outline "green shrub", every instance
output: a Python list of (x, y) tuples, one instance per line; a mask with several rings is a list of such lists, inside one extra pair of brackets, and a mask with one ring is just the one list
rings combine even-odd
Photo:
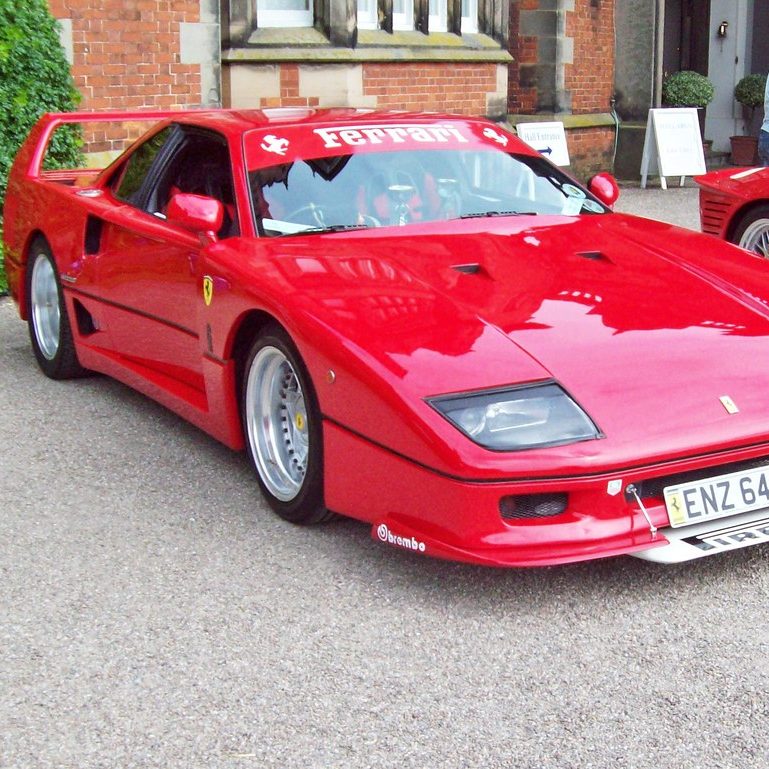
[(711, 102), (714, 97), (714, 86), (708, 78), (696, 72), (686, 70), (673, 73), (664, 80), (662, 90), (662, 99), (664, 104), (673, 107), (704, 107)]
[(751, 109), (751, 110), (763, 105), (764, 101), (766, 82), (767, 76), (759, 74), (751, 74), (742, 78), (737, 84), (735, 88), (735, 98), (738, 102)]
[[(0, 212), (4, 201), (8, 172), (18, 149), (39, 116), (48, 111), (71, 111), (77, 104), (80, 96), (73, 87), (68, 64), (58, 36), (57, 23), (51, 15), (45, 0), (0, 0)], [(77, 127), (66, 126), (55, 135), (46, 160), (46, 167), (76, 167), (80, 160), (80, 133)]]

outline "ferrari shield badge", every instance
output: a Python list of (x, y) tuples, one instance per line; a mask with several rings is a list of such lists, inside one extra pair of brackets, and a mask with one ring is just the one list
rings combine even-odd
[(210, 306), (212, 300), (213, 294), (213, 280), (211, 276), (206, 275), (203, 279), (203, 295), (204, 301), (206, 306)]

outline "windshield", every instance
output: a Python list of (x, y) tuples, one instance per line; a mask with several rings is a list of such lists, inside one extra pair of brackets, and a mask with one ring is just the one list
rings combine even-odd
[(415, 223), (475, 217), (546, 214), (555, 215), (602, 214), (609, 210), (568, 177), (542, 158), (474, 149), (470, 150), (412, 150), (350, 154), (289, 162), (252, 171), (249, 175), (255, 217), (260, 233), (267, 235), (288, 235), (306, 232), (407, 225)]

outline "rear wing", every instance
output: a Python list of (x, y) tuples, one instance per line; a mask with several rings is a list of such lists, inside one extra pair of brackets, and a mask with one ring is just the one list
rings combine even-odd
[[(25, 253), (30, 234), (35, 232), (40, 224), (38, 208), (43, 198), (31, 192), (32, 188), (42, 182), (57, 182), (56, 187), (62, 184), (77, 184), (78, 179), (95, 177), (96, 169), (44, 170), (44, 162), (56, 129), (68, 124), (81, 124), (86, 127), (112, 123), (118, 125), (122, 123), (125, 130), (119, 132), (122, 137), (112, 140), (130, 144), (153, 125), (169, 119), (180, 118), (188, 114), (204, 112), (202, 110), (166, 110), (162, 111), (127, 111), (46, 113), (39, 118), (17, 153), (9, 173), (7, 188), (2, 210), (3, 221), (2, 234), (5, 247), (5, 268), (11, 295), (19, 306), (22, 318), (26, 317), (25, 301), (23, 297)], [(105, 136), (111, 132), (103, 125)]]
[(35, 178), (40, 176), (51, 139), (56, 129), (66, 124), (125, 122), (145, 121), (149, 123), (156, 123), (169, 118), (177, 117), (197, 111), (165, 110), (167, 111), (126, 111), (47, 113), (40, 117), (17, 154), (14, 164), (19, 172), (25, 176)]

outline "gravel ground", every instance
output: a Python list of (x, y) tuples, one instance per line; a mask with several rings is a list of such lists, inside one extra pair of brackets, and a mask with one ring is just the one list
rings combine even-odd
[[(539, 570), (492, 570), (419, 558), (372, 542), (368, 527), (345, 519), (309, 530), (289, 526), (266, 511), (244, 456), (231, 452), (162, 408), (103, 376), (59, 384), (40, 375), (12, 303), (0, 299), (0, 432), (0, 685), (0, 767), (145, 768), (375, 769), (386, 767), (496, 769), (769, 767), (765, 735), (769, 722), (769, 634), (767, 626), (769, 548), (756, 547), (680, 566), (663, 567), (628, 558)], [(663, 213), (696, 228), (696, 190), (625, 190), (619, 209)]]
[(666, 191), (656, 186), (651, 186), (644, 189), (634, 186), (623, 187), (615, 209), (619, 212), (630, 213), (667, 222), (699, 231), (698, 189), (691, 180), (687, 178), (686, 187), (670, 186)]

